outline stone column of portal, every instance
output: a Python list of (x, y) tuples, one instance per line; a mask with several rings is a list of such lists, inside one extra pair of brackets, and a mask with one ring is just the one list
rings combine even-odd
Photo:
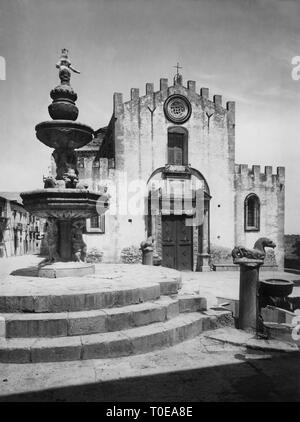
[(239, 313), (238, 328), (247, 331), (254, 331), (258, 332), (258, 318), (259, 314), (258, 303), (259, 270), (264, 261), (244, 258), (234, 260), (234, 263), (240, 265), (240, 275), (239, 298)]
[(210, 271), (209, 261), (210, 255), (208, 252), (209, 244), (209, 227), (208, 218), (209, 214), (208, 209), (204, 209), (204, 217), (202, 229), (202, 248), (199, 244), (201, 252), (202, 253), (198, 253), (198, 266), (197, 271), (204, 272)]

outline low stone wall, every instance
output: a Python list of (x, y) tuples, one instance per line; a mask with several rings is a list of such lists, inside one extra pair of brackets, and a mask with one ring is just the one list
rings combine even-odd
[(285, 234), (284, 239), (285, 263), (285, 265), (284, 263), (285, 268), (289, 268), (296, 269), (300, 270), (300, 235), (293, 234), (291, 235), (286, 235)]
[[(211, 254), (210, 265), (212, 270), (217, 271), (234, 271), (239, 269), (239, 267), (233, 264), (233, 260), (231, 255), (232, 249), (225, 247), (221, 247), (213, 245), (211, 248)], [(264, 265), (260, 268), (263, 270), (277, 270), (278, 268), (274, 251), (270, 249), (266, 249), (266, 255)]]
[(122, 249), (121, 254), (121, 262), (124, 263), (132, 264), (141, 263), (142, 261), (142, 252), (138, 246), (132, 245), (128, 247)]

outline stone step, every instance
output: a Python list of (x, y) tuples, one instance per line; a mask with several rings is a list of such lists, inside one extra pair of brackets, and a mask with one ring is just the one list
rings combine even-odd
[(156, 322), (162, 322), (179, 315), (179, 312), (183, 312), (202, 311), (206, 310), (206, 300), (198, 295), (184, 296), (174, 299), (164, 296), (155, 301), (147, 302), (116, 308), (110, 308), (98, 310), (58, 313), (8, 313), (0, 314), (0, 318), (4, 318), (4, 334), (7, 338), (46, 337), (56, 337), (82, 335), (105, 332), (117, 331), (138, 326), (147, 325)]
[(41, 295), (13, 296), (0, 296), (0, 313), (28, 312), (37, 313), (50, 313), (71, 312), (109, 308), (113, 307), (130, 305), (157, 299), (160, 297), (160, 286), (158, 283), (134, 288), (130, 287), (121, 287), (112, 291), (99, 287), (98, 291), (92, 291), (79, 293), (70, 291), (65, 294), (56, 293)]
[(93, 359), (117, 357), (143, 353), (170, 346), (196, 336), (202, 332), (216, 327), (216, 321), (225, 315), (231, 313), (226, 311), (219, 311), (219, 312), (207, 314), (203, 312), (184, 313), (167, 321), (153, 323), (147, 326), (132, 328), (126, 330), (95, 334), (48, 338), (28, 338), (0, 339), (0, 362), (11, 363), (19, 363), (65, 361), (85, 359)]
[[(6, 289), (1, 289), (0, 300), (0, 313), (15, 313), (19, 312), (40, 313), (49, 313), (72, 312), (110, 308), (121, 306), (125, 306), (158, 299), (162, 295), (169, 295), (176, 294), (180, 287), (180, 278), (171, 280), (143, 281), (134, 282), (133, 280), (109, 281), (101, 279), (99, 276), (93, 276), (78, 280), (74, 278), (55, 279), (39, 278), (26, 280), (26, 288), (19, 289), (18, 280), (21, 277), (11, 277), (12, 281), (6, 283)], [(53, 281), (52, 286), (49, 280)]]

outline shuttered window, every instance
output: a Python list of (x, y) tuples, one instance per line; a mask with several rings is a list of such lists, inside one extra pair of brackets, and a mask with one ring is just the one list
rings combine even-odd
[(184, 134), (172, 132), (168, 134), (168, 164), (177, 165), (182, 165), (186, 164), (186, 155), (184, 138)]

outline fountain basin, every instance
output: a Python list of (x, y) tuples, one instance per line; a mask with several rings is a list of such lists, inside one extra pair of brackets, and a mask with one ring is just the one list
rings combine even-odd
[(48, 265), (42, 266), (38, 269), (38, 277), (51, 278), (74, 277), (84, 277), (95, 273), (95, 265), (91, 263), (79, 262), (74, 262), (56, 262), (52, 264)]
[[(55, 218), (59, 220), (72, 220), (82, 218), (89, 218), (98, 214), (102, 208), (104, 212), (108, 207), (108, 197), (97, 192), (90, 191), (85, 189), (67, 189), (49, 188), (20, 193), (21, 195), (25, 209), (32, 214), (41, 218)], [(98, 201), (97, 209), (96, 206)]]
[(268, 279), (260, 281), (260, 295), (264, 296), (277, 297), (285, 297), (291, 294), (293, 290), (294, 284), (292, 281), (283, 279)]
[(68, 120), (55, 120), (51, 121), (47, 121), (39, 123), (35, 128), (37, 137), (41, 142), (49, 147), (56, 149), (75, 149), (80, 148), (92, 141), (94, 133), (93, 129), (86, 125), (76, 122)]

